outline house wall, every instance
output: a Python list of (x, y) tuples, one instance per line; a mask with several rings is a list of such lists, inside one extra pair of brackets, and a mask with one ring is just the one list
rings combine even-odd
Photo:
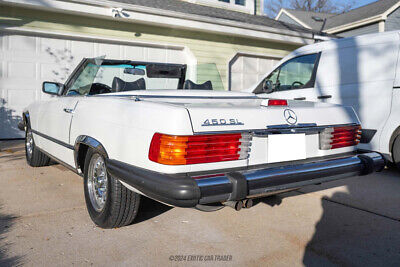
[(385, 31), (399, 30), (400, 28), (400, 8), (397, 8), (395, 11), (388, 15), (387, 19), (385, 22)]
[(261, 1), (263, 0), (246, 0), (244, 6), (236, 4), (234, 0), (230, 0), (229, 2), (225, 2), (217, 0), (182, 0), (184, 1), (197, 4), (210, 6), (220, 8), (232, 10), (236, 11), (241, 12), (252, 14), (254, 13), (254, 6), (255, 2)]
[(286, 23), (294, 24), (298, 26), (302, 26), (301, 27), (303, 26), (301, 25), (287, 15), (288, 14), (282, 13), (279, 18), (278, 20)]
[[(89, 36), (102, 36), (110, 38), (121, 38), (134, 41), (167, 44), (172, 44), (186, 46), (193, 53), (197, 60), (198, 64), (214, 63), (219, 71), (225, 91), (228, 89), (228, 66), (229, 62), (238, 52), (261, 55), (271, 55), (282, 57), (299, 46), (247, 38), (243, 38), (200, 32), (139, 24), (74, 15), (61, 14), (15, 7), (6, 7), (2, 6), (0, 9), (0, 26), (5, 27), (9, 26), (30, 29), (81, 34)], [(207, 80), (207, 71), (202, 71), (198, 72), (200, 82)]]
[(349, 37), (353, 36), (366, 34), (373, 33), (378, 33), (379, 31), (379, 23), (374, 23), (362, 27), (356, 28), (351, 30), (338, 33), (334, 33), (337, 34), (338, 36), (345, 37)]

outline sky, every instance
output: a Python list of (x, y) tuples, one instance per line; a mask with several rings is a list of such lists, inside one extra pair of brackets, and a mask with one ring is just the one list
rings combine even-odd
[(355, 7), (356, 8), (361, 6), (366, 5), (370, 3), (377, 1), (375, 0), (356, 0), (358, 1), (354, 1), (356, 2)]

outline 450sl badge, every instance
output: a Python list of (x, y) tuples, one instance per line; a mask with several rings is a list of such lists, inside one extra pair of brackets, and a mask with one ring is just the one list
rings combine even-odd
[(243, 125), (245, 124), (241, 122), (237, 119), (207, 119), (203, 122), (202, 126), (220, 126), (237, 125)]

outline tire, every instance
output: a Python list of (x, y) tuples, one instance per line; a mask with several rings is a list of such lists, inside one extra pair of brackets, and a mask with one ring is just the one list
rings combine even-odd
[(35, 144), (31, 130), (28, 126), (26, 130), (25, 141), (25, 152), (27, 163), (32, 167), (37, 167), (48, 166), (50, 162), (50, 158), (38, 149)]
[(400, 171), (400, 135), (398, 135), (395, 140), (393, 144), (392, 150), (393, 162)]
[(117, 228), (131, 224), (137, 215), (140, 202), (140, 195), (128, 189), (116, 179), (107, 173), (105, 165), (105, 158), (102, 154), (95, 150), (89, 149), (86, 155), (84, 167), (84, 189), (85, 199), (89, 215), (94, 223), (101, 228)]

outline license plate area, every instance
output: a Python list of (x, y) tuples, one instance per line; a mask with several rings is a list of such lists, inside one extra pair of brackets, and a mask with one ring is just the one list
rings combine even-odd
[(303, 132), (303, 134), (281, 134), (269, 135), (267, 139), (267, 162), (270, 163), (290, 161), (306, 159), (306, 136)]

